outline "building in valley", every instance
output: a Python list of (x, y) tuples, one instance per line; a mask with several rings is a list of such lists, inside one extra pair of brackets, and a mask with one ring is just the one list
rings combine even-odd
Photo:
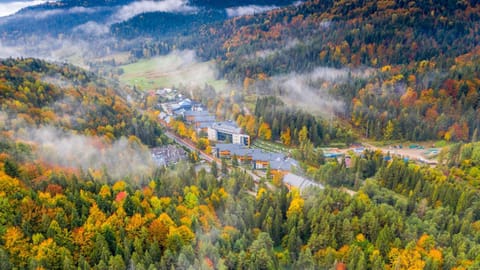
[(208, 129), (208, 139), (211, 141), (219, 141), (224, 142), (241, 145), (250, 146), (250, 136), (243, 133), (241, 128), (237, 126), (235, 122), (231, 121), (226, 121), (224, 122), (216, 122), (211, 125)]
[(300, 166), (297, 161), (284, 155), (285, 154), (268, 152), (260, 149), (250, 148), (244, 145), (236, 144), (216, 144), (214, 152), (215, 157), (220, 158), (224, 158), (229, 159), (236, 158), (239, 162), (244, 163), (248, 163), (252, 165), (252, 169), (265, 170), (270, 167), (270, 169), (274, 171), (287, 172), (294, 170)]

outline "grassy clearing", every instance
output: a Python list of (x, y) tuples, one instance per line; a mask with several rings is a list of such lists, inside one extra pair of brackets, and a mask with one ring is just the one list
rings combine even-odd
[(139, 89), (146, 90), (150, 90), (165, 87), (183, 86), (202, 87), (206, 84), (210, 84), (218, 90), (223, 90), (227, 85), (226, 80), (217, 80), (213, 62), (196, 62), (186, 58), (179, 54), (170, 54), (172, 55), (156, 57), (151, 59), (145, 59), (131, 64), (120, 66), (124, 73), (120, 77), (120, 81), (131, 86), (135, 86)]
[(262, 140), (256, 139), (253, 143), (252, 147), (253, 146), (257, 148), (265, 150), (265, 151), (279, 153), (288, 154), (290, 151), (290, 149), (282, 145), (277, 143), (264, 141)]

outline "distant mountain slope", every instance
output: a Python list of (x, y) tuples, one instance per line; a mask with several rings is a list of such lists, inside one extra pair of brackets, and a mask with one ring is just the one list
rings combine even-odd
[(31, 35), (68, 36), (109, 34), (111, 24), (116, 24), (115, 32), (119, 38), (131, 38), (140, 37), (144, 34), (154, 34), (158, 36), (166, 33), (187, 31), (200, 24), (210, 23), (215, 21), (227, 19), (227, 8), (238, 7), (247, 7), (240, 14), (262, 10), (261, 6), (269, 6), (265, 9), (292, 4), (293, 0), (283, 0), (279, 1), (267, 0), (257, 1), (245, 0), (241, 1), (181, 0), (147, 1), (117, 0), (88, 1), (72, 0), (63, 0), (65, 1), (50, 2), (40, 5), (26, 8), (14, 15), (0, 19), (0, 35), (5, 42), (27, 37)]
[[(477, 140), (480, 127), (478, 66), (480, 37), (480, 3), (476, 1), (453, 2), (445, 1), (432, 2), (423, 0), (413, 2), (397, 1), (308, 1), (302, 4), (273, 10), (265, 13), (232, 18), (223, 22), (202, 26), (198, 31), (156, 44), (143, 44), (143, 50), (132, 50), (132, 56), (154, 55), (155, 51), (164, 52), (157, 46), (185, 49), (195, 49), (200, 57), (207, 59), (216, 59), (222, 76), (237, 85), (242, 86), (245, 93), (284, 95), (291, 95), (294, 105), (306, 96), (314, 109), (327, 110), (322, 102), (334, 103), (339, 99), (344, 105), (339, 115), (358, 129), (360, 134), (369, 138), (382, 139), (434, 140), (439, 139), (464, 141)], [(280, 116), (272, 115), (270, 125), (281, 122)], [(368, 69), (364, 76), (350, 75)], [(327, 90), (331, 99), (322, 100)], [(339, 74), (347, 79), (331, 79)], [(298, 82), (312, 76), (306, 83)]]
[[(319, 90), (328, 91), (328, 96), (339, 100), (339, 114), (362, 134), (370, 138), (425, 140), (429, 139), (468, 140), (475, 138), (480, 126), (478, 111), (478, 48), (480, 41), (480, 5), (478, 1), (371, 1), (346, 0), (340, 1), (323, 1), (313, 0), (254, 14), (227, 19), (231, 2), (207, 1), (186, 2), (170, 0), (178, 4), (168, 11), (141, 13), (147, 11), (141, 2), (122, 7), (135, 7), (135, 12), (118, 13), (121, 7), (95, 7), (69, 8), (73, 12), (96, 12), (110, 14), (101, 18), (110, 23), (105, 26), (93, 20), (71, 28), (76, 31), (62, 30), (52, 32), (62, 43), (75, 33), (80, 36), (71, 44), (76, 45), (87, 40), (90, 47), (87, 51), (96, 59), (111, 51), (130, 51), (129, 60), (169, 53), (175, 49), (193, 49), (201, 59), (217, 61), (220, 76), (243, 88), (246, 93), (294, 93), (299, 96), (305, 96), (317, 108), (324, 108)], [(319, 67), (341, 69), (340, 73), (349, 75), (351, 70), (369, 70), (365, 76), (347, 77), (348, 82), (322, 79), (310, 80), (307, 85), (293, 83), (299, 90), (294, 91), (276, 83), (280, 75), (284, 81), (299, 74), (315, 74)], [(45, 35), (29, 35), (29, 31), (45, 32), (25, 24), (3, 23), (0, 29), (4, 40), (25, 42), (29, 48), (43, 48), (37, 44), (52, 43)], [(44, 19), (46, 23), (57, 22), (59, 30), (63, 21), (46, 17), (37, 21), (40, 28)], [(252, 1), (240, 1), (235, 8), (249, 7)], [(76, 17), (61, 12), (62, 16), (71, 19)], [(314, 91), (306, 95), (305, 87)], [(124, 18), (117, 22), (108, 18)], [(331, 104), (338, 100), (325, 99)], [(264, 1), (260, 4), (276, 4)], [(63, 31), (69, 35), (59, 34)]]
[[(222, 58), (223, 71), (230, 80), (234, 81), (243, 79), (247, 72), (262, 73), (270, 75), (294, 71), (300, 72), (310, 70), (319, 65), (325, 65), (337, 67), (346, 66), (355, 67), (363, 65), (376, 67), (392, 64), (407, 64), (411, 62), (430, 59), (437, 59), (442, 63), (457, 56), (468, 52), (480, 43), (480, 3), (474, 1), (451, 4), (444, 1), (436, 1), (433, 5), (424, 0), (407, 3), (403, 1), (348, 1), (308, 1), (300, 5), (271, 11), (266, 13), (232, 19), (194, 34), (189, 38), (181, 39), (176, 46), (197, 48), (205, 58)], [(268, 50), (268, 57), (249, 57)]]
[(233, 0), (192, 0), (188, 1), (194, 6), (197, 6), (218, 9), (234, 7), (253, 5), (261, 6), (270, 5), (283, 6), (292, 4), (295, 1), (287, 0), (239, 0), (241, 1)]

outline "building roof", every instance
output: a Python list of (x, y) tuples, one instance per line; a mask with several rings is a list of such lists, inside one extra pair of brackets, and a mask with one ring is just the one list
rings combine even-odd
[(280, 153), (276, 153), (266, 152), (259, 150), (260, 151), (255, 151), (252, 155), (252, 159), (255, 161), (281, 161), (285, 159), (285, 155)]
[(214, 123), (212, 122), (200, 122), (198, 126), (198, 128), (202, 128), (200, 129), (211, 127), (211, 125)]
[(217, 149), (220, 151), (229, 151), (233, 154), (234, 151), (244, 149), (249, 149), (245, 147), (245, 146), (237, 144), (216, 144), (215, 147)]
[(300, 166), (297, 160), (291, 158), (287, 158), (284, 154), (267, 152), (260, 149), (250, 148), (246, 146), (237, 144), (216, 144), (215, 148), (220, 151), (229, 151), (231, 156), (235, 155), (239, 157), (247, 156), (252, 157), (252, 161), (264, 161), (270, 163), (270, 168), (276, 170), (290, 171), (294, 168)]
[(286, 184), (302, 189), (309, 187), (318, 187), (322, 189), (325, 187), (321, 184), (314, 182), (313, 181), (297, 175), (292, 173), (289, 173), (284, 176), (283, 180)]
[(192, 101), (189, 99), (187, 98), (183, 100), (178, 103), (179, 106), (190, 106), (192, 105)]
[(193, 122), (211, 122), (209, 123), (214, 124), (215, 122), (215, 118), (216, 120), (215, 116), (209, 115), (205, 116), (195, 116)]
[(240, 134), (241, 132), (241, 128), (239, 128), (235, 122), (231, 121), (227, 121), (223, 122), (217, 122), (213, 124), (211, 128), (221, 132), (232, 134)]
[(185, 117), (191, 116), (195, 117), (204, 116), (208, 116), (211, 114), (207, 111), (203, 111), (203, 110), (201, 111), (186, 111), (184, 114)]
[(183, 99), (183, 100), (175, 104), (172, 104), (171, 107), (173, 111), (175, 111), (181, 109), (191, 108), (192, 106), (192, 102), (191, 100), (187, 98), (188, 99)]
[(176, 108), (178, 109), (173, 109), (173, 114), (178, 116), (181, 115), (182, 115), (187, 111), (183, 108)]
[(274, 170), (289, 171), (291, 171), (293, 167), (294, 168), (299, 166), (298, 162), (296, 160), (289, 158), (282, 160), (275, 160), (270, 162), (270, 168)]

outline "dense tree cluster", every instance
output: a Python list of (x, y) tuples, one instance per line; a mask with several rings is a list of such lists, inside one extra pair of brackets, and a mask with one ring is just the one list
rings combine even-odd
[[(480, 4), (476, 1), (453, 2), (445, 1), (430, 2), (421, 0), (413, 2), (397, 1), (385, 1), (381, 3), (369, 1), (307, 1), (302, 4), (251, 16), (238, 17), (219, 23), (205, 25), (193, 34), (161, 41), (162, 47), (194, 48), (201, 57), (207, 60), (216, 59), (221, 71), (220, 75), (248, 90), (257, 83), (276, 81), (275, 75), (308, 72), (319, 66), (364, 70), (364, 76), (347, 78), (348, 82), (329, 83), (330, 93), (345, 102), (345, 109), (339, 116), (356, 127), (361, 135), (370, 138), (391, 140), (396, 139), (420, 140), (439, 139), (458, 141), (474, 140), (479, 129), (478, 116), (478, 54), (480, 15)], [(277, 140), (281, 136), (272, 120), (266, 121), (273, 130), (272, 137)], [(323, 81), (313, 84), (319, 88), (323, 85)], [(147, 47), (156, 48), (152, 42)], [(310, 135), (315, 136), (316, 132), (310, 131)], [(150, 56), (152, 51), (144, 49)]]
[[(478, 143), (454, 145), (440, 154), (438, 169), (422, 166), (400, 159), (387, 158), (379, 152), (365, 152), (361, 155), (351, 155), (351, 162), (320, 159), (311, 142), (310, 129), (316, 120), (308, 114), (277, 110), (283, 106), (279, 100), (272, 98), (259, 98), (256, 113), (262, 121), (256, 124), (255, 116), (242, 116), (247, 124), (266, 139), (271, 136), (300, 146), (292, 153), (311, 166), (306, 172), (316, 180), (333, 187), (346, 187), (354, 190), (347, 193), (337, 189), (288, 191), (277, 178), (274, 185), (254, 184), (252, 177), (239, 168), (228, 169), (224, 161), (219, 169), (215, 163), (206, 171), (188, 163), (180, 163), (171, 168), (158, 169), (144, 176), (126, 175), (123, 180), (114, 181), (105, 170), (66, 168), (41, 160), (35, 144), (14, 140), (10, 128), (22, 128), (10, 118), (2, 125), (0, 148), (0, 269), (39, 269), (129, 269), (169, 269), (173, 268), (194, 269), (300, 269), (330, 268), (341, 263), (352, 269), (443, 269), (479, 267), (480, 206), (478, 199), (480, 152)], [(35, 108), (51, 112), (58, 118), (65, 115), (55, 109), (75, 91), (82, 93), (82, 110), (97, 110), (116, 98), (115, 106), (126, 106), (116, 115), (131, 120), (129, 126), (111, 133), (115, 136), (126, 136), (133, 130), (145, 132), (145, 143), (151, 137), (147, 121), (138, 120), (120, 96), (100, 83), (93, 84), (91, 75), (68, 66), (58, 66), (32, 59), (4, 61), (0, 69), (2, 73), (2, 109), (10, 115), (31, 115)], [(287, 120), (280, 134), (273, 132), (273, 120), (288, 117), (302, 117), (292, 127), (303, 126), (289, 138), (286, 132), (290, 127)], [(69, 121), (46, 122), (47, 116), (41, 115), (31, 125), (54, 125), (67, 129), (77, 129)], [(63, 87), (42, 81), (46, 76), (66, 76), (76, 82)], [(77, 130), (86, 134), (101, 134), (102, 127), (93, 125), (88, 130)], [(221, 113), (228, 100), (219, 100), (215, 105)], [(90, 117), (100, 117), (110, 109), (106, 106), (104, 111)], [(128, 143), (140, 143), (133, 138)]]
[[(254, 114), (259, 123), (268, 123), (267, 127), (270, 131), (271, 135), (267, 140), (281, 140), (287, 145), (293, 144), (298, 146), (302, 140), (302, 136), (301, 132), (302, 128), (306, 129), (304, 136), (310, 140), (313, 145), (324, 145), (333, 141), (337, 141), (349, 144), (353, 141), (354, 137), (352, 133), (344, 128), (335, 123), (316, 118), (311, 114), (298, 108), (289, 108), (280, 100), (273, 96), (267, 96), (265, 97), (259, 97), (256, 102)], [(238, 121), (242, 123), (243, 121)]]
[[(479, 25), (479, 5), (476, 1), (464, 2), (455, 6), (440, 0), (433, 5), (428, 1), (421, 0), (406, 4), (404, 1), (386, 1), (381, 3), (365, 1), (308, 1), (300, 5), (253, 16), (246, 16), (232, 19), (208, 31), (201, 31), (192, 38), (194, 46), (210, 58), (220, 57), (222, 70), (229, 80), (240, 82), (246, 77), (254, 78), (262, 73), (272, 75), (295, 71), (299, 72), (311, 70), (317, 66), (344, 67), (398, 65), (425, 60), (436, 61), (440, 67), (448, 67), (450, 59), (470, 51), (479, 43), (477, 32)], [(272, 51), (265, 57), (248, 57), (262, 51), (267, 52)], [(209, 50), (216, 51), (217, 57), (211, 57)]]
[(476, 164), (478, 145), (468, 145), (445, 153), (446, 158), (457, 156), (464, 168), (450, 167), (446, 164), (440, 169), (423, 167), (397, 159), (387, 163), (379, 152), (356, 157), (352, 167), (342, 169), (365, 173), (365, 177), (374, 177), (360, 185), (357, 193), (351, 195), (335, 189), (292, 191), (280, 186), (275, 189), (261, 183), (255, 194), (253, 180), (240, 169), (234, 169), (218, 177), (204, 170), (196, 171), (193, 164), (181, 163), (172, 168), (158, 170), (142, 182), (133, 184), (127, 180), (108, 184), (107, 179), (43, 164), (35, 160), (35, 150), (6, 137), (0, 142), (0, 265), (2, 269), (39, 269), (128, 269), (132, 267), (139, 269), (287, 269), (296, 268), (307, 269), (330, 268), (341, 262), (351, 269), (430, 269), (479, 268), (480, 205), (478, 201), (478, 188), (469, 183), (463, 171), (471, 173)]
[[(328, 94), (343, 99), (346, 108), (339, 116), (366, 137), (385, 140), (406, 139), (415, 140), (438, 139), (469, 142), (453, 144), (440, 152), (437, 166), (433, 167), (375, 152), (352, 153), (344, 158), (324, 160), (322, 151), (314, 147), (334, 141), (351, 142), (354, 136), (348, 130), (324, 121), (296, 108), (287, 108), (279, 99), (269, 96), (257, 98), (254, 113), (240, 107), (236, 94), (212, 100), (210, 94), (200, 98), (221, 119), (231, 115), (247, 133), (262, 139), (279, 141), (288, 146), (298, 146), (291, 155), (307, 164), (305, 173), (325, 185), (327, 189), (288, 190), (274, 174), (274, 184), (255, 183), (249, 174), (238, 167), (228, 168), (226, 160), (208, 166), (181, 162), (169, 168), (157, 169), (147, 175), (128, 175), (115, 182), (106, 171), (89, 168), (67, 168), (41, 159), (36, 144), (15, 139), (13, 133), (26, 131), (26, 127), (51, 126), (99, 138), (104, 145), (119, 137), (129, 137), (128, 144), (152, 146), (166, 141), (157, 123), (157, 112), (137, 111), (135, 101), (127, 101), (127, 90), (110, 86), (89, 72), (67, 65), (57, 65), (34, 59), (0, 60), (0, 269), (329, 269), (334, 267), (356, 269), (480, 269), (480, 146), (478, 142), (479, 114), (479, 33), (480, 4), (476, 1), (324, 1), (314, 0), (254, 16), (244, 16), (213, 24), (196, 25), (198, 31), (167, 39), (150, 40), (134, 50), (134, 58), (164, 53), (174, 48), (196, 48), (201, 58), (218, 60), (222, 76), (243, 86), (247, 95), (260, 82), (266, 84), (278, 74), (312, 70), (319, 65), (363, 70), (365, 74), (356, 77), (349, 72), (347, 79), (311, 81), (308, 86), (329, 88)], [(125, 37), (139, 28), (156, 33), (159, 27), (152, 22), (163, 20), (149, 15), (125, 23)], [(208, 150), (209, 145), (200, 139), (180, 121), (173, 121), (173, 129)], [(208, 1), (212, 5), (230, 5), (230, 2)], [(182, 25), (190, 24), (187, 17)], [(94, 1), (85, 1), (87, 7)]]
[(27, 59), (8, 59), (0, 61), (0, 95), (1, 111), (7, 115), (1, 128), (15, 130), (21, 128), (31, 128), (42, 125), (60, 126), (66, 129), (72, 129), (86, 134), (103, 136), (111, 140), (124, 136), (134, 135), (144, 143), (152, 146), (163, 143), (158, 138), (163, 133), (154, 115), (142, 114), (132, 108), (123, 96), (130, 94), (117, 86), (107, 86), (107, 82), (81, 69), (68, 65), (60, 65), (52, 64), (36, 59)]

